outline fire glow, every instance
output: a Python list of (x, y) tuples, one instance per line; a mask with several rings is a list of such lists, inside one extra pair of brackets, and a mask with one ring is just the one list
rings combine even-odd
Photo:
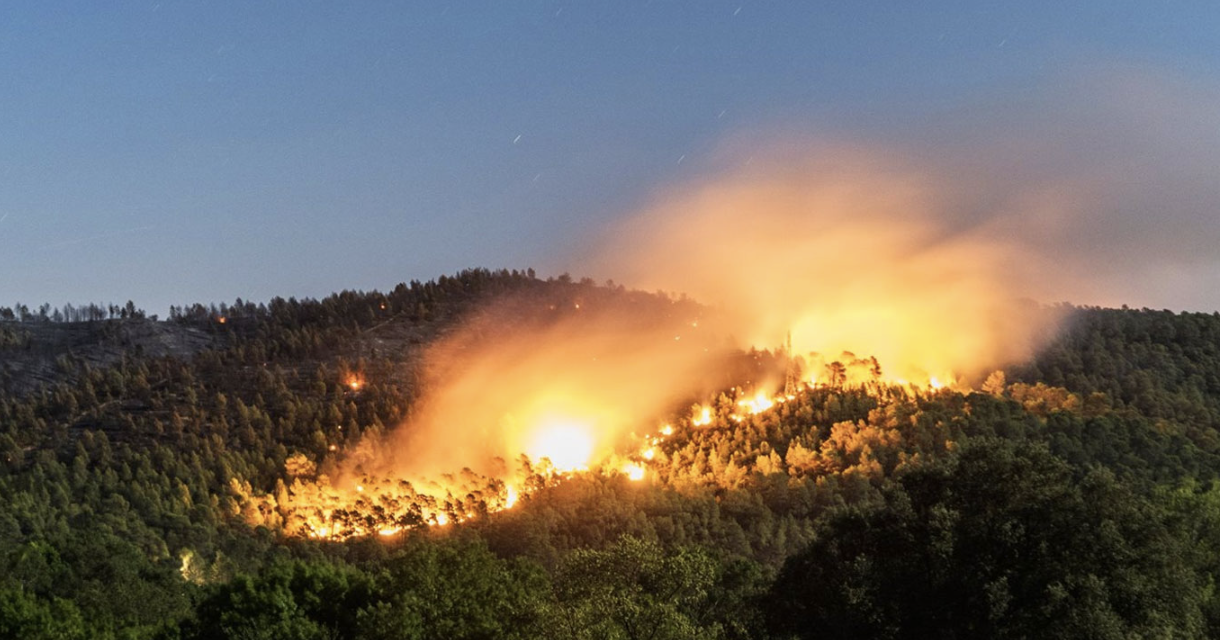
[(532, 437), (530, 446), (526, 449), (526, 454), (533, 459), (549, 461), (556, 471), (563, 472), (587, 470), (593, 455), (596, 432), (592, 426), (573, 422), (559, 420), (543, 424)]
[[(396, 533), (410, 526), (445, 526), (518, 505), (529, 496), (522, 474), (618, 473), (634, 483), (650, 478), (649, 467), (667, 462), (660, 444), (685, 428), (728, 428), (781, 407), (801, 391), (857, 387), (882, 393), (890, 385), (919, 393), (966, 388), (999, 366), (1026, 356), (1054, 324), (1053, 314), (1014, 301), (1026, 293), (1018, 251), (986, 233), (953, 233), (936, 213), (944, 203), (935, 181), (914, 171), (846, 152), (841, 164), (812, 162), (762, 169), (677, 192), (627, 222), (594, 253), (594, 267), (641, 288), (687, 292), (709, 308), (689, 300), (588, 285), (565, 293), (564, 282), (554, 284), (553, 293), (519, 293), (480, 307), (425, 354), (425, 394), (405, 424), (345, 455), (334, 484), (314, 493), (307, 485), (290, 492), (289, 503), (302, 505), (296, 528), (321, 537)], [(723, 388), (727, 356), (764, 348), (789, 359), (789, 381), (760, 380), (732, 392), (731, 403), (708, 401), (710, 390)], [(347, 516), (354, 503), (361, 509), (399, 510), (390, 524), (369, 526)], [(392, 480), (356, 492), (361, 473)], [(651, 435), (633, 441), (629, 435), (647, 424), (661, 424)], [(365, 382), (355, 375), (344, 382), (355, 393)], [(688, 411), (673, 412), (676, 404), (703, 398)], [(457, 468), (470, 476), (453, 480)]]

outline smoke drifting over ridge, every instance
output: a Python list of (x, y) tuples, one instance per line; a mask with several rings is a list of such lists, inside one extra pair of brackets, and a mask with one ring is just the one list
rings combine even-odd
[(1054, 320), (1020, 302), (1148, 306), (1211, 311), (1220, 308), (1220, 115), (1220, 91), (1149, 69), (1108, 65), (1073, 70), (1049, 85), (913, 121), (885, 135), (814, 138), (787, 133), (737, 138), (708, 176), (664, 192), (602, 240), (591, 273), (637, 286), (683, 292), (731, 312), (738, 336), (753, 346), (776, 346), (790, 330), (796, 351), (874, 355), (897, 376), (975, 374), (1027, 356)]
[[(1034, 95), (1023, 105), (977, 106), (885, 144), (801, 139), (738, 149), (723, 166), (735, 166), (671, 190), (610, 230), (567, 269), (637, 287), (685, 294), (710, 307), (640, 298), (636, 301), (509, 299), (470, 321), (429, 352), (436, 385), (415, 416), (367, 461), (366, 469), (411, 477), (471, 467), (482, 473), (505, 474), (517, 456), (550, 457), (561, 468), (579, 468), (609, 454), (626, 433), (656, 427), (649, 422), (694, 391), (708, 389), (726, 346), (776, 348), (789, 341), (817, 377), (818, 364), (851, 355), (876, 358), (887, 381), (976, 383), (991, 370), (1029, 356), (1054, 329), (1057, 317), (1036, 303), (1159, 304), (1167, 274), (1190, 272), (1172, 284), (1220, 281), (1215, 209), (1220, 200), (1220, 120), (1180, 87), (1127, 71)], [(1199, 308), (1220, 304), (1197, 297)]]
[(703, 383), (723, 376), (715, 365), (726, 355), (726, 345), (698, 304), (613, 289), (557, 284), (541, 290), (519, 292), (479, 310), (447, 338), (429, 347), (426, 359), (429, 392), (410, 421), (363, 461), (365, 470), (408, 477), (431, 477), (469, 467), (480, 473), (511, 477), (518, 456), (525, 454), (536, 462), (545, 456), (561, 471), (582, 468), (610, 455), (623, 436), (656, 427), (645, 420), (673, 408), (674, 403), (706, 390)]
[(782, 346), (790, 333), (794, 353), (817, 352), (833, 358), (845, 351), (864, 357), (875, 356), (893, 377), (915, 381), (977, 374), (1028, 355), (1036, 337), (1044, 333), (1047, 314), (1018, 299), (1029, 294), (1030, 266), (1017, 245), (984, 233), (952, 229), (939, 213), (956, 205), (944, 197), (935, 180), (858, 149), (842, 147), (827, 153), (826, 158), (755, 162), (748, 171), (724, 177), (667, 198), (631, 220), (613, 234), (598, 261), (600, 268), (647, 288), (681, 291), (723, 309), (744, 345), (766, 348)]

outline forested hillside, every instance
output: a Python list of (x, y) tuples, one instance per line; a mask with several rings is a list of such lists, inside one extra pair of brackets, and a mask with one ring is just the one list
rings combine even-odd
[[(639, 638), (1214, 637), (1220, 634), (1220, 487), (1220, 315), (1084, 308), (1071, 310), (1062, 333), (1034, 359), (992, 374), (980, 390), (830, 382), (787, 388), (783, 403), (743, 413), (737, 387), (793, 367), (786, 351), (742, 352), (725, 362), (724, 386), (673, 410), (665, 436), (652, 439), (643, 481), (608, 467), (560, 475), (539, 469), (512, 508), (499, 509), (491, 494), (470, 495), (445, 526), (405, 520), (389, 535), (309, 538), (285, 529), (289, 486), (333, 472), (343, 455), (401, 425), (428, 388), (422, 352), (507, 293), (560, 311), (591, 303), (693, 313), (699, 306), (688, 300), (563, 278), (540, 281), (531, 272), (472, 270), (431, 282), (403, 284), (388, 292), (344, 292), (322, 299), (184, 306), (158, 322), (139, 313), (9, 314), (0, 325), (0, 638)], [(372, 495), (359, 516), (379, 528)], [(510, 328), (500, 323), (485, 330), (487, 340)]]

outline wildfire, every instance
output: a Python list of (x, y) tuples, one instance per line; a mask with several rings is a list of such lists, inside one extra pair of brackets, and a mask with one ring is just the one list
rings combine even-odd
[[(676, 432), (673, 422), (662, 423), (653, 434), (635, 437), (634, 453), (621, 457), (608, 448), (601, 425), (609, 417), (577, 402), (573, 397), (550, 397), (525, 412), (527, 419), (507, 419), (503, 427), (517, 436), (516, 445), (525, 457), (514, 481), (497, 479), (512, 477), (513, 470), (503, 466), (485, 477), (467, 469), (458, 477), (442, 471), (436, 478), (414, 484), (398, 478), (352, 478), (339, 485), (331, 485), (324, 475), (312, 482), (295, 479), (287, 497), (270, 508), (284, 514), (286, 530), (320, 539), (336, 540), (368, 535), (391, 537), (415, 526), (440, 527), (515, 507), (520, 502), (526, 487), (539, 486), (524, 473), (554, 479), (595, 468), (612, 473), (616, 471), (634, 483), (647, 479), (651, 466), (664, 459), (662, 444)], [(954, 375), (928, 376), (921, 384), (884, 376), (876, 360), (845, 354), (830, 362), (813, 353), (801, 361), (818, 369), (798, 376), (807, 382), (787, 385), (784, 390), (770, 395), (762, 389), (744, 393), (735, 404), (742, 410), (727, 417), (738, 424), (797, 399), (799, 393), (830, 388), (856, 387), (880, 390), (886, 386), (900, 386), (914, 392), (957, 386)], [(697, 428), (712, 425), (718, 417), (712, 404), (694, 405), (689, 425)], [(347, 378), (348, 386), (357, 389), (364, 382), (357, 375)]]
[[(846, 149), (804, 162), (755, 163), (749, 171), (665, 197), (613, 234), (606, 246), (589, 254), (592, 273), (628, 280), (634, 287), (689, 293), (691, 299), (617, 292), (613, 288), (539, 287), (498, 299), (479, 309), (427, 347), (422, 366), (427, 394), (412, 405), (407, 425), (335, 462), (335, 484), (317, 477), (315, 486), (294, 486), (277, 506), (290, 530), (326, 538), (392, 533), (418, 526), (444, 526), (516, 506), (536, 484), (507, 467), (524, 454), (526, 469), (553, 478), (595, 469), (641, 481), (676, 458), (663, 441), (684, 428), (724, 428), (788, 409), (801, 394), (858, 387), (881, 395), (894, 387), (918, 394), (952, 387), (1029, 353), (1049, 327), (1046, 318), (1010, 301), (1026, 293), (1015, 246), (984, 233), (960, 234), (938, 215), (943, 203), (958, 208), (958, 192), (940, 193), (941, 183), (916, 167), (894, 166), (861, 150)], [(790, 364), (783, 380), (752, 373), (732, 402), (707, 397), (704, 390), (724, 387), (725, 363), (747, 349), (772, 349), (781, 344)], [(366, 384), (362, 374), (342, 372), (343, 391), (355, 396)], [(698, 397), (672, 424), (649, 422)], [(647, 424), (663, 425), (642, 439), (627, 436)], [(452, 478), (455, 469), (474, 469), (472, 477)], [(750, 224), (742, 225), (741, 211), (751, 211)], [(385, 514), (372, 521), (361, 514)]]
[[(751, 415), (755, 415), (763, 412), (773, 407), (777, 400), (769, 399), (763, 391), (758, 391), (753, 398), (740, 401), (737, 404), (742, 407), (747, 408)], [(778, 399), (781, 403), (784, 399)]]
[(594, 431), (590, 425), (564, 420), (558, 420), (544, 424), (536, 431), (526, 452), (532, 459), (548, 459), (556, 471), (567, 472), (587, 469), (595, 447)]
[(643, 465), (636, 463), (628, 463), (623, 466), (621, 470), (631, 481), (639, 481), (644, 479), (646, 471)]

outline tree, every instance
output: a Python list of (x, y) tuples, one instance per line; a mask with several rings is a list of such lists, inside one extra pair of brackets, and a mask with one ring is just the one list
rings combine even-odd
[(549, 619), (549, 631), (553, 637), (582, 638), (618, 638), (631, 640), (723, 637), (723, 629), (713, 618), (711, 593), (716, 582), (717, 565), (709, 555), (696, 549), (683, 549), (668, 554), (659, 545), (631, 537), (624, 537), (606, 550), (577, 550), (566, 559), (556, 579), (555, 589), (558, 602)]
[(39, 599), (24, 590), (0, 589), (0, 638), (19, 638), (23, 640), (69, 640), (90, 638), (92, 634), (87, 633), (79, 610), (69, 601), (56, 598), (49, 601)]
[(255, 576), (244, 575), (218, 587), (198, 606), (196, 619), (183, 630), (183, 638), (209, 638), (299, 640), (322, 640), (337, 637), (352, 637), (356, 611), (367, 603), (367, 586), (362, 575), (353, 570), (322, 562), (295, 561), (274, 563)]
[(983, 440), (963, 447), (956, 457), (910, 470), (886, 488), (883, 505), (841, 510), (821, 524), (813, 544), (787, 562), (771, 590), (767, 615), (776, 634), (804, 638), (1056, 638), (1199, 637), (1202, 631), (1201, 602), (1203, 587), (1186, 564), (1183, 541), (1166, 526), (1166, 513), (1117, 484), (1110, 473), (1096, 470), (1077, 483), (1069, 467), (1042, 447)]
[(358, 637), (379, 640), (529, 638), (537, 637), (530, 630), (549, 586), (540, 568), (529, 563), (504, 561), (493, 555), (482, 542), (439, 542), (424, 539), (413, 543), (402, 553), (386, 562), (376, 582), (377, 602), (361, 610), (358, 615)]

